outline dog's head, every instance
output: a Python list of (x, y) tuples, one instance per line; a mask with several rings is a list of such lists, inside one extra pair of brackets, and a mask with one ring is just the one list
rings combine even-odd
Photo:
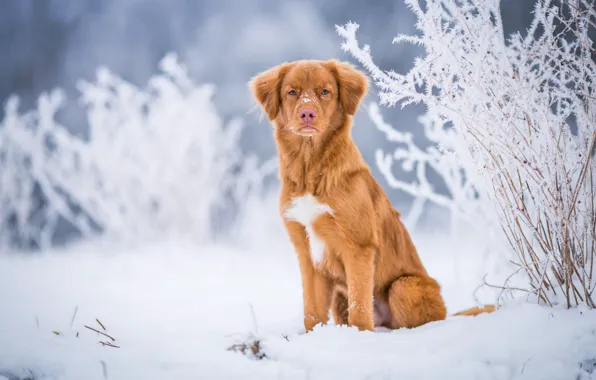
[(299, 135), (308, 136), (323, 134), (329, 129), (336, 128), (346, 120), (347, 116), (354, 115), (362, 98), (366, 93), (368, 81), (365, 75), (355, 69), (349, 64), (333, 60), (323, 61), (306, 60), (280, 64), (256, 76), (250, 83), (254, 96), (261, 106), (271, 121), (277, 121), (280, 127)]

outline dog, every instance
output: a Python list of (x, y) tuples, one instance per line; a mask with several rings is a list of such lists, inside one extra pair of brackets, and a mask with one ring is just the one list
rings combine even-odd
[[(273, 126), (279, 165), (281, 188), (279, 201), (280, 213), (291, 242), (296, 252), (302, 280), (305, 331), (309, 332), (318, 324), (327, 324), (330, 311), (336, 324), (354, 326), (361, 330), (371, 331), (380, 326), (392, 329), (417, 327), (429, 322), (445, 319), (447, 314), (440, 286), (425, 270), (410, 235), (383, 190), (373, 177), (369, 168), (351, 137), (352, 119), (368, 89), (368, 78), (348, 63), (337, 61), (302, 60), (278, 65), (255, 76), (248, 84), (253, 95)], [(475, 315), (494, 310), (488, 306), (466, 310), (457, 315)]]

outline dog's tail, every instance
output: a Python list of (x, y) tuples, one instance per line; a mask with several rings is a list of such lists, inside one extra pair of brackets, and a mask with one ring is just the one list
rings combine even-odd
[(495, 306), (493, 305), (485, 305), (481, 307), (475, 307), (464, 310), (457, 313), (452, 316), (476, 316), (483, 313), (491, 313), (495, 311)]

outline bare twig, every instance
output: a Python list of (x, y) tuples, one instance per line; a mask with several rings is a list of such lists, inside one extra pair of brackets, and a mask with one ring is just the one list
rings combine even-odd
[(70, 327), (72, 328), (74, 324), (75, 319), (78, 311), (78, 305), (77, 305), (74, 310), (73, 315), (71, 319)]
[(84, 327), (90, 330), (107, 337), (108, 338), (113, 341), (115, 341), (115, 339), (111, 336), (105, 333), (93, 328), (86, 325), (84, 325)]
[(98, 343), (102, 345), (103, 346), (111, 347), (116, 348), (120, 348), (120, 346), (115, 345), (111, 343), (108, 341), (99, 341)]
[(105, 332), (106, 330), (106, 329), (104, 325), (97, 319), (96, 320), (96, 321), (101, 327)]

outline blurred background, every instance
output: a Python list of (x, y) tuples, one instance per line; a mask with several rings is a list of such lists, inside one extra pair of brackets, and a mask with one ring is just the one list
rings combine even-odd
[[(142, 88), (158, 70), (158, 63), (168, 53), (175, 53), (186, 67), (192, 80), (197, 83), (213, 83), (216, 87), (213, 102), (224, 122), (240, 117), (247, 126), (239, 139), (242, 151), (254, 153), (261, 161), (274, 157), (275, 151), (269, 123), (259, 118), (246, 84), (253, 75), (281, 62), (299, 59), (322, 59), (335, 58), (354, 61), (341, 50), (341, 40), (335, 32), (335, 26), (351, 21), (360, 24), (359, 37), (362, 44), (370, 44), (376, 61), (380, 67), (405, 72), (415, 56), (422, 53), (409, 45), (391, 45), (392, 38), (399, 33), (415, 33), (415, 17), (402, 1), (384, 1), (364, 2), (353, 0), (301, 1), (257, 0), (246, 1), (224, 0), (9, 0), (0, 2), (0, 102), (0, 121), (5, 117), (5, 104), (11, 95), (20, 97), (19, 112), (35, 108), (40, 94), (56, 88), (62, 88), (66, 97), (65, 104), (57, 117), (73, 134), (85, 136), (89, 128), (88, 121), (80, 107), (77, 83), (81, 80), (94, 80), (98, 67), (105, 67), (124, 80)], [(374, 164), (374, 151), (388, 147), (384, 137), (372, 124), (362, 109), (357, 116), (353, 136), (380, 183), (388, 192), (393, 202), (401, 207), (407, 207), (410, 198), (388, 188)], [(523, 30), (531, 18), (533, 0), (503, 0), (501, 4), (506, 34)], [(412, 106), (405, 109), (383, 109), (385, 119), (398, 129), (412, 131), (416, 138), (423, 139), (417, 117), (423, 110)], [(57, 229), (56, 236), (60, 240), (67, 239), (69, 228)], [(368, 101), (376, 100), (373, 85)], [(275, 183), (277, 177), (271, 176), (268, 181)], [(437, 179), (436, 186), (441, 192), (441, 184)]]

